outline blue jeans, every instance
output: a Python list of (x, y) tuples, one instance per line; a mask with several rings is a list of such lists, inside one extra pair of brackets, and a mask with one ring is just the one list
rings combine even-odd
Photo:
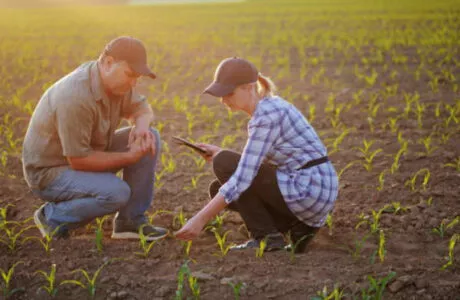
[[(145, 212), (150, 206), (153, 200), (155, 169), (160, 149), (160, 137), (158, 131), (150, 128), (156, 139), (156, 152), (154, 156), (147, 154), (136, 163), (123, 168), (123, 180), (116, 176), (115, 172), (95, 172), (77, 171), (70, 169), (63, 172), (43, 190), (33, 190), (34, 195), (46, 201), (44, 212), (47, 223), (53, 228), (65, 223), (68, 229), (80, 227), (90, 222), (97, 217), (118, 212), (115, 221), (119, 220), (133, 222), (137, 224), (141, 224), (146, 222)], [(111, 145), (108, 151), (113, 152), (127, 152), (128, 139), (131, 127), (126, 127), (116, 131)]]

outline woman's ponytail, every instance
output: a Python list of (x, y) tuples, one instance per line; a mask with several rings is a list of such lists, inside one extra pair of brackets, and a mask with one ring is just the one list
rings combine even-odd
[(265, 97), (269, 96), (273, 96), (276, 92), (276, 86), (270, 78), (265, 76), (260, 73), (259, 73), (258, 77), (257, 86), (257, 90), (260, 96)]

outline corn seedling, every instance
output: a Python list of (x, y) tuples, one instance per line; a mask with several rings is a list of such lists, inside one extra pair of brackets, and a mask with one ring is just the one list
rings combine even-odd
[(178, 229), (182, 227), (186, 224), (187, 220), (184, 213), (183, 212), (182, 208), (179, 212), (177, 212), (173, 219), (173, 228), (174, 228)]
[(349, 163), (346, 166), (340, 170), (338, 174), (338, 178), (340, 179), (342, 175), (345, 171), (359, 161), (353, 161)]
[(331, 213), (328, 213), (326, 220), (326, 224), (329, 230), (329, 235), (332, 235), (333, 225), (333, 218)]
[(11, 266), (11, 268), (6, 271), (0, 268), (0, 273), (3, 280), (2, 287), (2, 292), (5, 299), (20, 291), (22, 291), (25, 289), (21, 288), (17, 288), (10, 290), (10, 286), (11, 282), (16, 266), (23, 263), (24, 262), (20, 261), (15, 263)]
[(333, 290), (329, 293), (328, 290), (327, 286), (324, 286), (322, 290), (317, 292), (316, 296), (312, 297), (311, 300), (339, 300), (343, 299), (344, 295), (344, 291), (342, 290), (336, 285)]
[(375, 278), (369, 275), (368, 278), (370, 285), (367, 289), (362, 289), (361, 292), (361, 299), (370, 300), (380, 300), (384, 299), (383, 294), (388, 283), (396, 274), (395, 272), (390, 272), (387, 276), (379, 280), (375, 279)]
[(448, 167), (453, 168), (458, 172), (460, 172), (460, 157), (456, 158), (458, 159), (455, 159), (454, 163), (448, 163), (443, 165), (443, 167)]
[[(21, 224), (28, 222), (28, 220), (25, 221), (20, 223), (11, 221), (4, 221), (2, 222), (3, 226), (4, 237), (0, 238), (0, 242), (8, 247), (9, 251), (13, 252), (17, 250), (18, 242), (25, 231), (26, 231), (36, 227), (32, 225), (21, 228)], [(26, 238), (21, 241), (21, 243), (25, 243), (23, 242), (28, 239)]]
[(50, 254), (49, 253), (51, 249), (51, 243), (56, 236), (57, 236), (59, 231), (62, 228), (60, 227), (66, 226), (66, 224), (62, 224), (57, 227), (54, 230), (43, 237), (42, 238), (34, 237), (28, 237), (23, 240), (22, 243), (24, 243), (29, 240), (34, 240), (38, 242), (42, 246), (46, 253)]
[(198, 170), (199, 171), (201, 171), (204, 167), (206, 163), (206, 159), (205, 161), (201, 156), (197, 156), (196, 154), (188, 153), (189, 152), (184, 152), (179, 155), (179, 157), (181, 156), (185, 156), (191, 159), (194, 163)]
[(44, 285), (39, 288), (46, 290), (46, 291), (51, 297), (55, 297), (58, 291), (58, 289), (56, 286), (56, 264), (52, 264), (51, 267), (49, 274), (48, 274), (44, 271), (40, 270), (35, 272), (35, 274), (41, 274), (46, 280), (48, 285)]
[(229, 283), (228, 283), (231, 287), (233, 292), (234, 298), (235, 300), (239, 300), (240, 298), (241, 289), (245, 287), (245, 284), (243, 282), (239, 282), (235, 284), (231, 282)]
[(224, 212), (223, 214), (219, 214), (215, 216), (213, 220), (205, 227), (205, 230), (213, 230), (213, 228), (219, 232), (221, 232), (225, 217), (228, 215), (228, 212)]
[(291, 232), (288, 232), (287, 237), (288, 242), (289, 244), (287, 248), (289, 251), (290, 262), (292, 263), (295, 261), (295, 257), (296, 251), (300, 244), (301, 243), (305, 240), (309, 238), (314, 236), (314, 234), (308, 234), (303, 236), (294, 243), (291, 236)]
[(376, 255), (378, 254), (380, 261), (383, 263), (385, 256), (386, 252), (385, 247), (385, 236), (383, 230), (380, 230), (379, 237), (379, 245), (377, 250), (372, 254), (371, 259), (371, 264), (374, 264)]
[(403, 154), (405, 154), (407, 151), (408, 143), (407, 141), (403, 141), (400, 149), (394, 157), (394, 160), (390, 169), (390, 173), (393, 174), (399, 169), (400, 164), (399, 162)]
[(356, 147), (352, 149), (356, 149), (361, 152), (361, 153), (364, 157), (365, 163), (363, 163), (363, 165), (367, 171), (371, 171), (373, 166), (372, 167), (373, 161), (374, 159), (377, 154), (383, 151), (382, 149), (378, 149), (374, 151), (370, 151), (370, 147), (374, 144), (374, 141), (370, 141), (368, 142), (365, 138), (363, 141), (363, 147)]
[(191, 272), (188, 276), (188, 280), (190, 289), (192, 291), (193, 299), (197, 300), (200, 299), (200, 289), (197, 278), (191, 275)]
[(453, 265), (454, 261), (454, 250), (456, 243), (456, 242), (460, 242), (460, 234), (454, 234), (451, 238), (449, 242), (449, 249), (448, 262), (441, 267), (442, 270), (444, 270)]
[(418, 176), (419, 176), (424, 173), (425, 174), (422, 183), (422, 190), (425, 191), (426, 191), (427, 185), (429, 181), (431, 173), (430, 172), (427, 168), (423, 168), (415, 173), (411, 178), (405, 182), (405, 186), (409, 186), (412, 192), (415, 192), (416, 190), (416, 183)]
[(378, 179), (379, 183), (379, 186), (377, 188), (378, 191), (382, 191), (384, 187), (384, 181), (385, 183), (384, 176), (387, 171), (388, 170), (383, 170), (379, 175)]
[(112, 261), (108, 261), (100, 266), (95, 272), (92, 277), (86, 270), (82, 269), (79, 269), (72, 271), (72, 274), (79, 272), (83, 275), (86, 281), (86, 284), (81, 281), (75, 280), (66, 280), (62, 281), (60, 285), (68, 284), (72, 284), (77, 285), (83, 288), (88, 290), (90, 297), (94, 298), (94, 297), (96, 293), (96, 283), (97, 279), (104, 267), (105, 267)]
[(389, 205), (385, 205), (383, 209), (383, 212), (387, 213), (400, 214), (401, 214), (407, 211), (408, 209), (407, 207), (403, 207), (400, 203), (401, 202), (393, 202)]
[(359, 217), (360, 220), (354, 229), (358, 229), (361, 225), (366, 224), (368, 225), (371, 233), (373, 234), (380, 230), (379, 225), (381, 215), (384, 210), (385, 209), (381, 209), (377, 211), (371, 209), (372, 216), (372, 220), (370, 220), (370, 217), (361, 213)]
[(185, 277), (189, 275), (190, 274), (190, 270), (188, 266), (189, 261), (187, 260), (182, 264), (180, 268), (177, 276), (178, 282), (178, 284), (175, 295), (175, 300), (182, 300), (183, 298), (185, 283)]
[(265, 255), (264, 254), (267, 244), (267, 238), (263, 238), (259, 243), (259, 247), (257, 248), (256, 249), (256, 256), (257, 258), (261, 258)]
[(219, 247), (220, 253), (217, 253), (217, 255), (224, 257), (228, 252), (230, 248), (233, 245), (225, 245), (227, 236), (230, 232), (230, 230), (225, 232), (223, 235), (219, 235), (221, 234), (216, 230), (213, 230), (213, 232), (215, 236), (217, 244)]
[(98, 252), (102, 252), (103, 248), (102, 239), (103, 241), (103, 225), (104, 223), (108, 218), (110, 216), (106, 215), (104, 217), (100, 218), (96, 218), (96, 221), (97, 225), (95, 231), (95, 242)]
[(147, 258), (150, 252), (157, 241), (148, 241), (143, 231), (143, 228), (149, 225), (145, 224), (141, 226), (140, 227), (138, 231), (139, 233), (139, 244), (142, 251), (143, 252), (136, 252), (134, 253), (145, 258)]
[(423, 144), (424, 148), (425, 148), (425, 152), (421, 153), (423, 155), (430, 156), (438, 147), (432, 145), (433, 140), (431, 135), (424, 138), (419, 139), (419, 143)]

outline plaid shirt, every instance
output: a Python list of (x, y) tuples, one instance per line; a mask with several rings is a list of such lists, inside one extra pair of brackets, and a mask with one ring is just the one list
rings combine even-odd
[(327, 151), (314, 130), (303, 115), (291, 104), (279, 97), (264, 98), (258, 103), (254, 113), (248, 124), (248, 139), (236, 170), (227, 182), (218, 190), (224, 197), (227, 203), (237, 200), (244, 191), (248, 189), (257, 174), (261, 164), (267, 162), (277, 166), (277, 180), (281, 193), (289, 208), (299, 220), (312, 227), (319, 227), (324, 225), (328, 213), (333, 208), (338, 192), (338, 179), (334, 168), (330, 162), (325, 163), (306, 169), (297, 170), (310, 160), (319, 158), (327, 155)]

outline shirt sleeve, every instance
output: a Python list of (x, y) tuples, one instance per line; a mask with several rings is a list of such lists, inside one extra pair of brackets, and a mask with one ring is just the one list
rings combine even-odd
[(94, 122), (94, 115), (91, 107), (78, 99), (71, 99), (71, 101), (58, 101), (55, 112), (55, 119), (57, 132), (62, 148), (64, 156), (71, 157), (83, 157), (88, 155), (91, 150), (92, 152), (91, 143), (92, 130)]
[(243, 192), (249, 188), (257, 174), (263, 161), (267, 153), (270, 149), (279, 135), (279, 126), (273, 120), (267, 119), (261, 119), (249, 123), (248, 130), (249, 136), (236, 170), (227, 182), (219, 189), (219, 193), (224, 196), (226, 203), (230, 203), (237, 200)]
[(149, 106), (145, 96), (137, 93), (132, 90), (131, 90), (123, 100), (121, 116), (126, 119), (130, 118), (131, 116), (135, 114), (139, 111), (145, 109), (147, 109)]

